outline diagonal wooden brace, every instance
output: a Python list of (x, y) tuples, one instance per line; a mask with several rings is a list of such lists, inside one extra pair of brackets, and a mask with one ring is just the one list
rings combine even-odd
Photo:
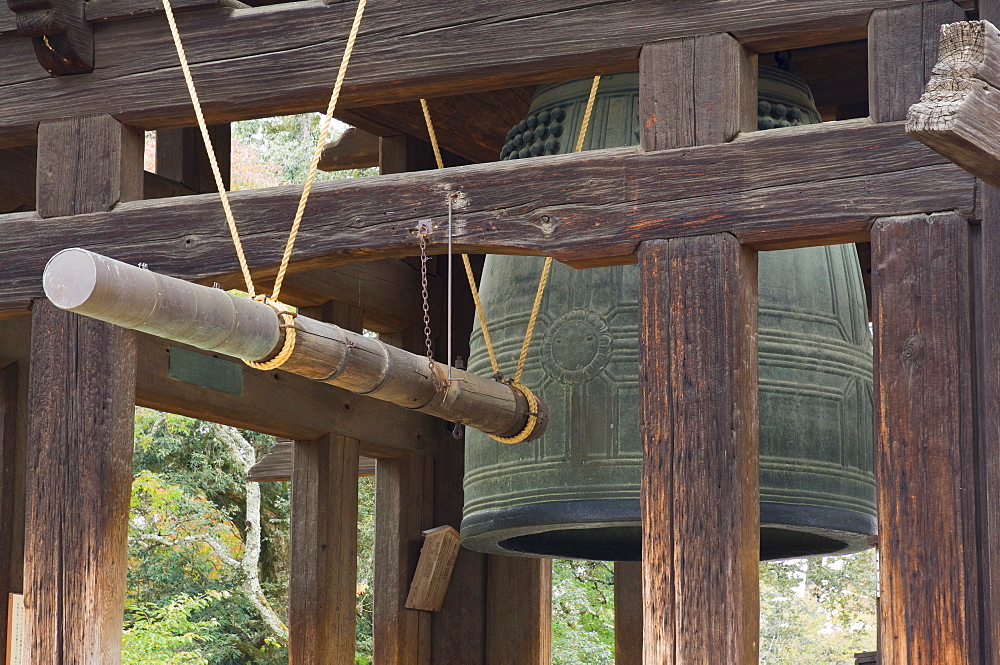
[[(249, 361), (260, 362), (276, 357), (284, 343), (280, 320), (271, 306), (218, 289), (194, 284), (117, 261), (76, 247), (59, 252), (49, 262), (42, 277), (46, 296), (58, 307), (124, 327)], [(464, 425), (501, 437), (512, 437), (533, 426), (528, 441), (543, 435), (547, 420), (547, 408), (541, 400), (533, 413), (524, 394), (510, 385), (455, 369), (446, 391), (441, 392), (434, 385), (447, 375), (446, 366), (386, 344), (374, 338), (302, 316), (295, 317), (296, 346), (280, 369)]]

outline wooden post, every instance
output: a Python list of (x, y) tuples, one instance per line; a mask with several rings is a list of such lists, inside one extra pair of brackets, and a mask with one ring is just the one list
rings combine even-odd
[(359, 441), (329, 434), (317, 441), (297, 441), (294, 445), (292, 472), (291, 533), (289, 599), (289, 662), (310, 665), (337, 665), (353, 662), (355, 651), (357, 564), (358, 473)]
[[(759, 505), (756, 343), (757, 295), (756, 253), (742, 248), (734, 236), (722, 234), (640, 244), (640, 429), (644, 444), (641, 507), (643, 527), (643, 663), (650, 665), (723, 662), (733, 665), (749, 665), (758, 663), (758, 609)], [(648, 150), (727, 141), (755, 127), (756, 91), (756, 58), (727, 34), (716, 34), (644, 45), (640, 58), (640, 121), (642, 146)]]
[(552, 568), (550, 559), (488, 555), (487, 665), (549, 665), (552, 659), (551, 628), (551, 604)]
[(910, 106), (919, 100), (937, 58), (940, 25), (964, 20), (965, 16), (961, 8), (951, 0), (933, 0), (925, 3), (875, 9), (870, 18), (868, 36), (869, 62), (869, 115), (876, 122), (904, 120)]
[[(130, 497), (136, 355), (134, 333), (57, 309), (46, 301), (37, 301), (33, 309), (29, 396), (27, 503), (25, 555), (26, 663), (50, 665), (77, 663), (118, 663), (120, 658), (127, 563), (127, 532)], [(44, 123), (39, 128), (38, 212), (43, 216), (73, 214), (111, 209), (118, 201), (142, 198), (142, 135), (109, 116), (92, 116)]]
[(974, 274), (976, 350), (978, 362), (978, 417), (979, 471), (981, 478), (979, 491), (981, 540), (980, 545), (984, 617), (982, 659), (983, 665), (1000, 665), (1000, 411), (996, 408), (1000, 400), (1000, 328), (994, 323), (1000, 320), (1000, 191), (984, 185), (981, 190), (983, 217), (979, 231), (979, 246), (977, 270)]
[(614, 567), (615, 646), (615, 665), (642, 665), (643, 604), (642, 599), (642, 562), (615, 562)]
[[(198, 193), (208, 193), (217, 191), (216, 185), (200, 130), (196, 128), (189, 128), (158, 130), (156, 134), (156, 174), (182, 184)], [(209, 135), (212, 142), (226, 189), (231, 186), (231, 129), (229, 124), (209, 125)]]
[(423, 530), (430, 527), (433, 467), (431, 458), (421, 453), (414, 453), (403, 459), (378, 459), (376, 469), (376, 523), (374, 577), (373, 660), (380, 665), (430, 665), (431, 613), (405, 608), (405, 602), (418, 559)]
[(877, 493), (880, 538), (881, 626), (882, 664), (887, 665), (970, 665), (983, 663), (987, 655), (982, 649), (980, 594), (985, 582), (980, 571), (981, 540), (978, 534), (977, 478), (974, 418), (975, 402), (970, 309), (970, 248), (968, 223), (956, 213), (885, 218), (877, 220), (872, 228), (875, 354), (875, 386)]
[(640, 247), (640, 427), (644, 443), (642, 490), (644, 631), (644, 662), (648, 665), (719, 662), (741, 665), (758, 663), (758, 585), (759, 527), (756, 338), (756, 255), (727, 234), (642, 243)]
[[(0, 320), (0, 515), (4, 516), (0, 530), (0, 598), (7, 598), (9, 593), (23, 593), (25, 492), (27, 440), (28, 386), (28, 360), (30, 353), (30, 317), (20, 317), (15, 319)], [(7, 603), (3, 601), (0, 605), (0, 655), (6, 644), (7, 616)]]
[[(353, 662), (356, 650), (357, 549), (359, 439), (329, 434), (316, 441), (296, 441), (293, 445), (291, 495), (291, 533), (289, 599), (289, 663), (311, 665), (336, 665)], [(357, 332), (363, 330), (361, 309), (329, 301), (324, 306), (302, 309), (303, 313)]]

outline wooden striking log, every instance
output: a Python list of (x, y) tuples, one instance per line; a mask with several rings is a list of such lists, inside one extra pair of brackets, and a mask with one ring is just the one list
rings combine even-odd
[(940, 57), (923, 95), (908, 111), (906, 132), (994, 187), (1000, 187), (1000, 79), (1000, 30), (986, 20), (945, 25), (941, 31)]
[[(59, 307), (128, 328), (250, 361), (265, 361), (278, 355), (284, 342), (279, 319), (271, 306), (214, 289), (161, 275), (77, 248), (64, 250), (51, 259), (42, 278), (46, 294)], [(541, 400), (532, 414), (526, 397), (512, 386), (455, 369), (447, 391), (438, 391), (434, 385), (447, 375), (445, 366), (354, 332), (299, 315), (294, 322), (297, 330), (294, 350), (280, 369), (455, 422), (459, 422), (502, 437), (513, 437), (526, 428), (533, 417), (537, 421), (529, 440), (543, 434), (548, 414)]]

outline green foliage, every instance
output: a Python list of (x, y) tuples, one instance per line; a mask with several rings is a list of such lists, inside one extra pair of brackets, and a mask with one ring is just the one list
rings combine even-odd
[[(319, 134), (321, 114), (303, 114), (238, 122), (232, 125), (233, 147), (233, 162), (232, 181), (233, 189), (265, 187), (288, 184), (300, 184), (305, 181)], [(336, 172), (319, 172), (315, 180), (320, 181), (376, 174), (376, 169), (355, 169)], [(329, 139), (339, 135), (347, 126), (334, 120)]]
[[(133, 625), (156, 608), (168, 609), (180, 597), (210, 599), (209, 603), (192, 608), (189, 616), (193, 622), (204, 622), (209, 637), (198, 648), (211, 665), (288, 662), (285, 649), (268, 639), (269, 633), (253, 607), (241, 593), (230, 593), (240, 588), (243, 575), (225, 562), (206, 541), (211, 537), (233, 558), (241, 555), (246, 525), (243, 471), (203, 422), (138, 408), (137, 412), (130, 536), (130, 563), (126, 625)], [(280, 612), (286, 611), (287, 585), (288, 483), (263, 483), (261, 576), (270, 602)], [(248, 437), (261, 455), (273, 440), (248, 432)]]
[(360, 477), (359, 482), (359, 509), (357, 561), (358, 574), (357, 593), (356, 665), (370, 665), (373, 657), (372, 639), (373, 631), (374, 546), (375, 526), (375, 477)]
[(199, 621), (192, 620), (191, 615), (205, 609), (214, 601), (228, 596), (225, 592), (211, 591), (196, 597), (180, 594), (163, 607), (147, 604), (131, 605), (128, 609), (132, 619), (124, 629), (122, 659), (122, 665), (146, 665), (150, 663), (158, 663), (162, 665), (208, 665), (207, 654), (199, 647), (211, 640), (218, 625), (217, 621), (210, 619)]
[(555, 560), (553, 564), (552, 635), (554, 665), (612, 665), (614, 661), (614, 636), (613, 563), (606, 562)]

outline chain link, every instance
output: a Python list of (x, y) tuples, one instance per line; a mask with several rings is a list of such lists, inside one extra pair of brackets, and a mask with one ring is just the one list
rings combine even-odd
[(433, 350), (432, 331), (430, 325), (429, 288), (428, 290), (427, 267), (428, 257), (426, 252), (427, 248), (426, 236), (428, 232), (425, 227), (419, 227), (418, 232), (418, 238), (420, 251), (421, 271), (421, 290), (426, 354), (431, 378), (435, 390), (440, 393), (447, 391), (448, 387), (448, 382), (439, 378), (435, 362), (433, 358)]

